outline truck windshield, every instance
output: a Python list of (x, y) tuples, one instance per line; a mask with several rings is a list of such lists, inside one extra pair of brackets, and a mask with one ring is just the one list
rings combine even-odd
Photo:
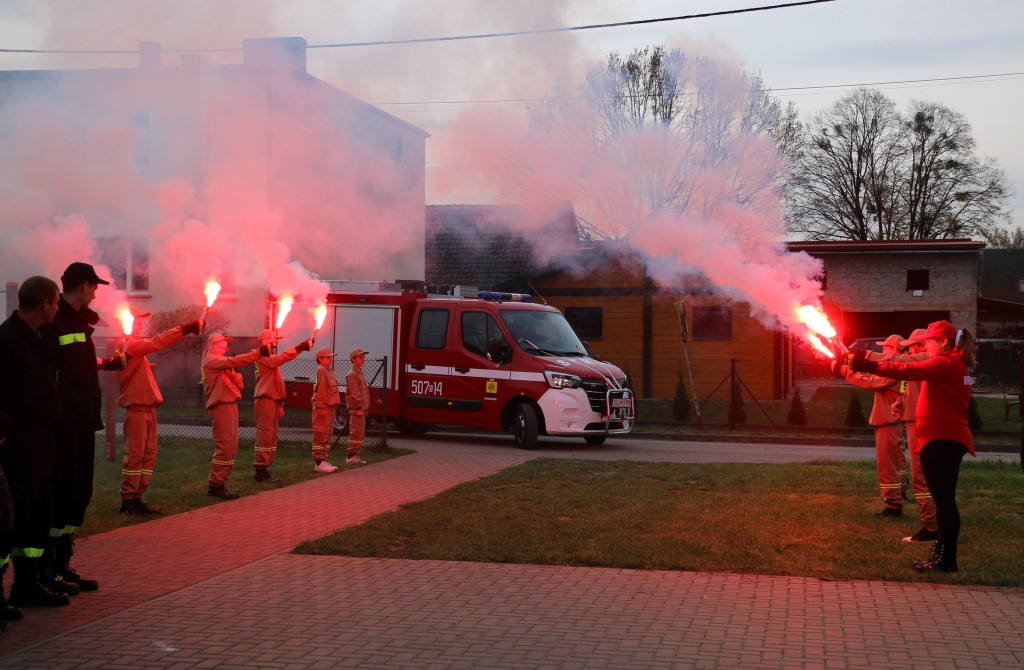
[(588, 356), (586, 349), (561, 313), (557, 312), (525, 310), (501, 310), (500, 315), (518, 346), (528, 353), (535, 355), (570, 356)]

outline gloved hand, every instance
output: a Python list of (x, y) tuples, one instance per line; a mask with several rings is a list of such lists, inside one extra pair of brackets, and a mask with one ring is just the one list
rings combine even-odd
[(204, 325), (204, 322), (200, 320), (196, 320), (181, 325), (183, 334), (192, 334), (197, 335), (201, 333)]
[(855, 372), (875, 373), (878, 368), (878, 362), (867, 359), (868, 351), (864, 349), (857, 349), (852, 352), (852, 358), (850, 362), (850, 368)]
[(844, 364), (841, 359), (837, 358), (832, 360), (830, 366), (833, 377), (842, 377), (842, 367)]
[(265, 357), (269, 357), (272, 353), (271, 346), (263, 344), (259, 348), (259, 352), (261, 356)]
[(312, 345), (313, 343), (312, 338), (308, 340), (304, 341), (295, 346), (295, 348), (299, 353), (311, 350)]
[(124, 369), (127, 365), (128, 360), (132, 357), (126, 353), (122, 353), (101, 359), (97, 358), (97, 366), (99, 370), (108, 371), (118, 371)]

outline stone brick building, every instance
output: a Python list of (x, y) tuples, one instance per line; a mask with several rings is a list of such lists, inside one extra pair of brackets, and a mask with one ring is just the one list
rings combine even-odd
[(803, 251), (822, 260), (824, 264), (824, 292), (823, 305), (844, 343), (863, 337), (873, 337), (896, 333), (906, 335), (932, 321), (944, 319), (977, 332), (980, 252), (985, 243), (966, 239), (934, 240), (794, 242), (787, 244), (790, 251)]

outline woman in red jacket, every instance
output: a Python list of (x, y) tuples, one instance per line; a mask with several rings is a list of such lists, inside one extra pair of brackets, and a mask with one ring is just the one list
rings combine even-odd
[(924, 336), (928, 359), (914, 362), (876, 361), (867, 360), (865, 350), (854, 351), (851, 369), (896, 379), (922, 382), (917, 407), (917, 444), (925, 477), (936, 507), (939, 538), (930, 557), (913, 565), (918, 571), (958, 571), (956, 552), (961, 521), (956, 500), (956, 488), (963, 456), (967, 453), (974, 455), (973, 441), (967, 420), (972, 384), (970, 368), (976, 364), (973, 338), (967, 330), (957, 330), (949, 321), (937, 321), (929, 325)]

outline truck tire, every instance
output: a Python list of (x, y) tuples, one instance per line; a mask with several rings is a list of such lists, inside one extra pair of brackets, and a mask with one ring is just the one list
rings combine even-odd
[(600, 434), (593, 434), (585, 435), (584, 437), (586, 444), (594, 446), (598, 446), (603, 444), (606, 440), (607, 434), (604, 433)]
[(511, 424), (512, 432), (518, 448), (529, 450), (537, 448), (538, 426), (538, 420), (535, 407), (528, 403), (524, 402), (517, 405), (513, 412)]
[(432, 428), (431, 424), (421, 423), (409, 421), (402, 419), (395, 419), (396, 426), (400, 433), (404, 435), (422, 435), (427, 433)]
[(334, 427), (334, 435), (348, 436), (349, 432), (349, 417), (346, 404), (343, 398), (341, 405), (336, 408), (333, 425)]

